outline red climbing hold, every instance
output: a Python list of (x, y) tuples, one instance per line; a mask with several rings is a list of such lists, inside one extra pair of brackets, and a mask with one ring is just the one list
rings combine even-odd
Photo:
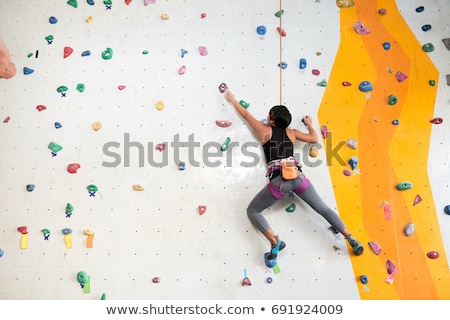
[(199, 214), (202, 215), (206, 212), (207, 207), (202, 205), (199, 205), (198, 210), (199, 210)]
[(77, 171), (80, 167), (81, 166), (77, 163), (72, 163), (68, 165), (67, 170), (68, 172), (72, 174), (77, 173)]
[(132, 1), (133, 0), (125, 0), (126, 5), (129, 5)]
[(35, 108), (39, 111), (41, 111), (46, 110), (46, 106), (40, 105), (39, 105)]
[(65, 47), (64, 50), (64, 58), (66, 58), (72, 54), (73, 53), (73, 49), (70, 47)]
[(277, 27), (277, 31), (279, 32), (280, 36), (285, 37), (286, 37), (287, 34), (286, 31), (279, 27)]
[(18, 231), (22, 233), (22, 234), (26, 234), (28, 233), (27, 228), (27, 226), (20, 226), (19, 228), (18, 226)]
[(441, 124), (443, 121), (443, 119), (439, 117), (437, 118), (433, 118), (435, 119), (430, 120), (430, 123), (437, 124)]
[(127, 87), (124, 85), (119, 85), (118, 88), (119, 90), (123, 90)]
[(439, 253), (436, 251), (431, 251), (427, 253), (427, 257), (431, 259), (437, 259), (439, 257)]
[(206, 13), (202, 13), (201, 16), (202, 19), (206, 18)]

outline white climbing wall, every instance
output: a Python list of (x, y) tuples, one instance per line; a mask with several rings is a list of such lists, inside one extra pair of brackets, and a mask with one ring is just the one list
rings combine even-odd
[[(249, 110), (258, 118), (264, 119), (270, 107), (281, 102), (289, 107), (294, 116), (293, 125), (303, 130), (301, 116), (310, 114), (318, 131), (317, 112), (324, 88), (315, 85), (329, 75), (339, 43), (339, 9), (332, 0), (283, 0), (282, 24), (288, 35), (282, 39), (282, 57), (287, 66), (282, 75), (282, 98), (280, 102), (280, 39), (277, 30), (281, 20), (274, 15), (280, 8), (279, 1), (160, 0), (145, 6), (142, 0), (134, 0), (127, 6), (124, 1), (114, 0), (110, 10), (99, 0), (92, 6), (80, 0), (77, 8), (58, 0), (30, 1), (1, 0), (0, 5), (0, 36), (8, 47), (18, 72), (11, 80), (0, 79), (0, 120), (10, 117), (9, 123), (1, 123), (0, 194), (0, 247), (5, 253), (0, 259), (0, 299), (100, 299), (102, 294), (114, 299), (359, 299), (357, 284), (344, 239), (329, 232), (327, 223), (304, 204), (296, 200), (297, 211), (288, 214), (284, 209), (295, 200), (286, 198), (266, 212), (267, 218), (288, 246), (279, 259), (281, 273), (275, 274), (264, 265), (263, 254), (269, 248), (266, 240), (250, 224), (246, 215), (247, 204), (266, 182), (264, 161), (256, 138), (218, 91), (219, 84), (225, 82), (238, 98), (250, 103)], [(449, 167), (448, 110), (449, 90), (445, 83), (445, 73), (450, 73), (448, 53), (442, 50), (432, 58), (442, 73), (435, 115), (445, 119), (443, 124), (433, 131), (430, 155), (431, 180), (437, 209), (449, 204)], [(306, 173), (331, 207), (336, 208), (324, 152), (316, 159), (307, 158), (308, 145), (297, 144)], [(420, 2), (398, 1), (407, 21), (416, 27), (423, 24), (411, 13)], [(84, 270), (90, 277), (90, 292), (86, 294), (77, 282), (77, 273)], [(28, 248), (21, 248), (20, 225), (28, 229)], [(448, 220), (442, 221), (442, 232), (449, 251), (450, 238)], [(433, 21), (445, 25), (434, 40), (436, 45), (449, 29), (448, 21)], [(72, 247), (67, 249), (63, 228), (71, 228)], [(64, 148), (53, 157), (48, 148), (51, 141)], [(93, 248), (87, 248), (86, 228), (94, 232)], [(69, 173), (66, 166), (75, 162), (81, 166), (76, 174)], [(113, 50), (113, 57), (106, 61), (101, 55), (108, 47)], [(231, 141), (228, 150), (222, 153), (219, 148), (228, 136)], [(215, 120), (232, 121), (227, 129), (217, 126)], [(307, 59), (307, 68), (301, 71), (297, 65), (300, 58)], [(93, 184), (99, 188), (94, 197), (89, 194), (87, 186)], [(256, 28), (262, 25), (268, 29), (264, 36), (257, 34)], [(63, 59), (64, 47), (71, 47), (74, 53)], [(252, 286), (241, 286), (245, 274), (252, 281)], [(158, 143), (167, 143), (164, 153), (154, 149)], [(67, 202), (75, 208), (68, 218), (65, 211)], [(447, 0), (433, 1), (448, 11)], [(63, 97), (57, 90), (60, 85), (69, 88)], [(46, 228), (52, 232), (46, 241), (41, 230)], [(101, 121), (102, 128), (96, 132), (91, 125)], [(207, 47), (208, 55), (200, 55), (199, 46)], [(207, 206), (205, 214), (199, 214), (198, 205)], [(59, 19), (55, 25), (48, 22), (51, 15)], [(85, 84), (85, 92), (77, 91), (77, 84)], [(33, 192), (25, 190), (28, 184), (36, 185)], [(186, 66), (186, 74), (177, 74), (181, 66)], [(155, 106), (161, 100), (165, 108), (160, 111)], [(38, 105), (47, 106), (46, 111), (35, 110)], [(320, 71), (319, 77), (311, 74), (312, 68)], [(185, 162), (185, 170), (179, 170), (179, 161)], [(55, 37), (50, 45), (45, 38), (50, 35)], [(133, 190), (133, 185), (143, 186), (143, 191)], [(23, 67), (35, 70), (26, 76)], [(55, 129), (54, 122), (61, 122), (62, 128)], [(160, 283), (152, 283), (153, 277), (160, 277)], [(81, 56), (86, 49), (92, 53), (88, 56)], [(271, 285), (266, 282), (267, 276), (273, 278)], [(181, 49), (188, 50), (182, 58)]]

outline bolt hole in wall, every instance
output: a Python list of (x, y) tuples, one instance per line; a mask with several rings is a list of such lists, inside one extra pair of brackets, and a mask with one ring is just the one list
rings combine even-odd
[[(409, 257), (437, 251), (439, 258), (421, 260), (429, 275), (417, 278), (448, 284), (448, 268), (432, 266), (445, 263), (450, 241), (448, 225), (449, 148), (447, 139), (449, 90), (446, 82), (448, 49), (445, 42), (449, 4), (437, 0), (418, 13), (419, 1), (381, 1), (387, 11), (381, 14), (377, 6), (340, 8), (337, 4), (350, 1), (283, 1), (283, 14), (277, 1), (245, 1), (228, 5), (220, 1), (95, 1), (44, 2), (39, 3), (1, 2), (0, 7), (1, 66), (10, 72), (1, 76), (2, 151), (0, 261), (2, 269), (0, 296), (3, 300), (28, 299), (95, 300), (106, 296), (111, 299), (379, 299), (450, 298), (438, 283), (424, 296), (396, 289), (395, 283), (408, 283), (414, 276), (400, 269), (393, 285), (386, 282), (386, 259), (399, 266), (405, 257), (389, 253), (400, 244)], [(296, 143), (305, 170), (326, 203), (337, 211), (364, 243), (383, 241), (379, 238), (397, 235), (408, 222), (403, 214), (398, 220), (385, 220), (389, 209), (393, 218), (405, 210), (415, 222), (415, 233), (399, 244), (382, 246), (382, 256), (374, 254), (368, 244), (363, 257), (353, 257), (343, 237), (330, 231), (326, 222), (301, 200), (287, 197), (267, 210), (264, 214), (289, 247), (281, 255), (277, 272), (263, 264), (268, 243), (247, 219), (246, 208), (254, 195), (266, 184), (264, 157), (255, 136), (218, 89), (224, 82), (256, 118), (265, 119), (271, 105), (286, 104), (294, 115), (292, 125), (306, 132), (302, 116), (312, 115), (314, 128), (322, 134), (311, 157), (311, 145)], [(369, 208), (362, 200), (361, 185), (370, 170), (382, 168), (396, 156), (397, 165), (377, 183)], [(370, 162), (363, 150), (381, 150), (381, 141), (376, 139), (380, 127), (393, 135), (390, 151), (375, 153), (376, 161)], [(413, 67), (388, 55), (413, 50), (424, 61), (418, 75)], [(405, 203), (387, 200), (400, 182), (413, 182), (403, 194)], [(401, 107), (427, 104), (426, 119), (416, 119)], [(420, 151), (421, 176), (409, 171), (415, 148)], [(391, 19), (404, 23), (404, 29), (385, 33)], [(434, 219), (434, 225), (418, 219), (418, 206)], [(367, 214), (378, 215), (379, 221), (362, 221)], [(374, 61), (373, 51), (354, 56), (367, 48), (377, 51), (378, 59)], [(420, 191), (422, 201), (413, 206), (412, 198)], [(388, 78), (386, 86), (377, 80), (381, 73)], [(350, 138), (359, 143), (355, 149), (346, 144)], [(360, 275), (368, 276), (369, 283), (361, 283)], [(409, 239), (415, 241), (415, 248), (407, 248)], [(404, 136), (411, 136), (410, 145), (405, 145)], [(356, 153), (357, 163), (347, 163)], [(432, 246), (422, 242), (430, 237)]]

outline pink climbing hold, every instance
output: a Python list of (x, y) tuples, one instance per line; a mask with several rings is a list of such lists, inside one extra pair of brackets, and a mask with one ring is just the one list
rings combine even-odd
[(354, 24), (354, 30), (359, 34), (369, 34), (370, 32), (370, 30), (366, 28), (362, 22), (359, 21)]
[(413, 206), (414, 206), (421, 202), (422, 200), (421, 196), (418, 194), (415, 198), (414, 203), (413, 201)]
[(64, 47), (64, 58), (67, 58), (69, 56), (73, 53), (73, 49), (70, 47), (66, 47), (68, 46)]
[(39, 105), (35, 108), (39, 111), (42, 111), (47, 109), (47, 107), (43, 105)]
[(320, 71), (316, 69), (313, 69), (312, 72), (312, 74), (317, 76), (320, 75)]
[(160, 143), (156, 145), (155, 149), (161, 152), (165, 150), (165, 145), (164, 143)]
[(144, 0), (144, 5), (146, 6), (150, 4), (153, 4), (157, 1), (155, 0)]
[(202, 19), (206, 18), (206, 13), (202, 13), (201, 16)]
[(160, 277), (154, 277), (152, 280), (153, 283), (160, 283), (161, 280)]
[(206, 56), (208, 53), (208, 51), (206, 47), (204, 46), (200, 46), (199, 48), (199, 52), (201, 56)]
[(324, 139), (326, 139), (328, 134), (328, 130), (327, 126), (322, 126), (321, 129), (321, 133)]
[(81, 166), (77, 163), (72, 163), (67, 166), (67, 171), (72, 174), (78, 173), (77, 172), (77, 171), (80, 167)]
[(219, 92), (222, 93), (223, 93), (228, 90), (228, 86), (224, 83), (221, 83), (219, 86)]
[(230, 121), (224, 120), (216, 120), (216, 124), (220, 127), (229, 127), (232, 123)]
[(375, 242), (373, 241), (372, 241), (368, 242), (368, 243), (370, 247), (376, 255), (379, 255), (381, 253), (381, 249), (379, 245)]
[(202, 215), (206, 212), (207, 206), (201, 205), (198, 206), (199, 214), (200, 215)]
[(437, 124), (441, 124), (443, 121), (443, 119), (439, 117), (437, 118), (433, 118), (435, 119), (430, 120), (430, 123)]
[(436, 251), (431, 251), (427, 253), (427, 257), (431, 259), (437, 259), (439, 257), (439, 253)]
[(24, 234), (28, 234), (27, 227), (28, 226), (21, 226), (17, 229), (20, 233)]
[(9, 116), (7, 117), (3, 120), (3, 123), (8, 123), (11, 118)]
[(400, 72), (397, 72), (395, 76), (399, 83), (400, 82), (401, 82), (407, 79), (407, 76), (403, 73), (399, 71)]
[(124, 85), (119, 85), (118, 88), (119, 90), (123, 90), (127, 87)]
[(349, 82), (345, 81), (341, 83), (343, 84), (341, 85), (345, 86), (349, 86), (353, 85)]
[(285, 30), (279, 27), (277, 27), (277, 31), (279, 32), (280, 36), (285, 37), (287, 36), (287, 34)]
[(186, 65), (185, 67), (184, 65), (180, 67), (178, 71), (178, 74), (182, 75), (185, 74), (186, 70)]

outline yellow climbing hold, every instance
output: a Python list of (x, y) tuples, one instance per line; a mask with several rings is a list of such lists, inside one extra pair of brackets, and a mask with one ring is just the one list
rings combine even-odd
[(138, 184), (134, 184), (136, 185), (133, 185), (133, 190), (138, 191), (143, 191), (144, 189), (144, 187)]
[(309, 155), (314, 158), (318, 157), (319, 153), (319, 151), (317, 147), (313, 146), (312, 145), (309, 149)]
[(94, 123), (93, 122), (92, 126), (95, 131), (99, 131), (101, 129), (102, 125), (103, 124), (99, 121), (98, 121)]
[(164, 109), (164, 101), (161, 100), (157, 102), (156, 106), (157, 110), (161, 111), (162, 110)]
[(90, 17), (86, 18), (86, 22), (88, 23), (92, 22), (93, 18), (92, 16), (88, 16)]
[(161, 19), (164, 20), (168, 20), (169, 19), (169, 15), (165, 13), (164, 12), (161, 16)]

